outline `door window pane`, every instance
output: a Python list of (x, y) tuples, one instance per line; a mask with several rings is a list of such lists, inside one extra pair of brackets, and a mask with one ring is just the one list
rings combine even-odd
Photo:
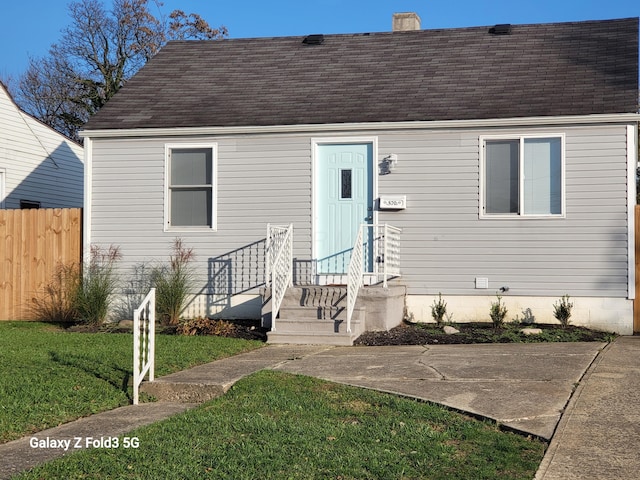
[(348, 169), (340, 170), (341, 180), (341, 194), (340, 199), (352, 199), (352, 170)]

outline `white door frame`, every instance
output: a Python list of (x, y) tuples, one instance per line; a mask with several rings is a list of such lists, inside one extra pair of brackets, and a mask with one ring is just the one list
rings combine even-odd
[[(312, 175), (311, 173), (312, 195), (311, 230), (311, 246), (312, 260), (315, 262), (317, 255), (317, 243), (316, 234), (318, 218), (318, 191), (317, 184), (319, 176), (318, 171), (319, 166), (318, 155), (318, 147), (322, 145), (339, 144), (371, 144), (372, 148), (371, 169), (373, 180), (372, 190), (371, 194), (373, 199), (372, 224), (377, 224), (378, 213), (375, 207), (378, 196), (378, 136), (333, 136), (331, 137), (315, 137), (311, 139), (311, 157)], [(345, 283), (346, 279), (346, 275), (318, 275), (315, 269), (315, 264), (314, 262), (313, 276), (317, 284)]]

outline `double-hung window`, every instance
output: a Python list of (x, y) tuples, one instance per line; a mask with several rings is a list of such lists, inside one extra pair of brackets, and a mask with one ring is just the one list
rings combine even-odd
[(494, 138), (486, 137), (482, 139), (483, 157), (482, 165), (483, 185), (481, 203), (481, 217), (544, 216), (564, 216), (564, 139), (562, 135), (540, 137), (516, 137)]
[(215, 228), (215, 169), (216, 145), (203, 146), (179, 145), (166, 145), (166, 180), (167, 184), (165, 213), (167, 229), (183, 228)]

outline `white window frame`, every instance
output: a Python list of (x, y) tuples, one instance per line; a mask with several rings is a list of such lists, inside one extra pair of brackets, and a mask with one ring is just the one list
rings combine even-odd
[[(182, 231), (186, 232), (197, 231), (217, 231), (217, 178), (218, 148), (217, 143), (195, 144), (197, 143), (174, 143), (170, 144), (165, 144), (164, 197), (164, 232), (173, 232)], [(177, 149), (193, 149), (210, 149), (212, 153), (211, 158), (212, 164), (211, 169), (212, 173), (211, 186), (211, 226), (171, 226), (171, 194), (170, 190), (171, 154), (172, 150)]]
[[(566, 218), (566, 197), (565, 170), (566, 160), (565, 137), (565, 133), (551, 133), (525, 134), (483, 135), (479, 137), (480, 163), (480, 183), (479, 216), (482, 219), (557, 219)], [(561, 187), (561, 214), (531, 214), (523, 213), (524, 197), (524, 144), (525, 140), (534, 139), (543, 139), (546, 138), (554, 138), (560, 140), (561, 170), (560, 189)], [(519, 141), (519, 213), (490, 214), (485, 213), (486, 171), (486, 140), (506, 140)]]

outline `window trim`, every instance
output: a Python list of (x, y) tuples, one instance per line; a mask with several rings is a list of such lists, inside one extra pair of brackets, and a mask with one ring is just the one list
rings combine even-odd
[[(515, 134), (483, 135), (479, 136), (480, 165), (479, 214), (479, 219), (561, 219), (566, 218), (566, 179), (565, 170), (566, 162), (565, 133), (544, 132), (546, 133), (526, 134)], [(486, 140), (519, 140), (519, 164), (520, 168), (519, 179), (519, 209), (521, 212), (524, 201), (524, 178), (523, 174), (524, 152), (524, 141), (530, 139), (543, 139), (546, 138), (560, 139), (560, 147), (561, 177), (560, 181), (561, 193), (560, 207), (561, 209), (561, 214), (541, 214), (511, 213), (491, 214), (485, 213), (486, 169)]]
[[(169, 144), (165, 144), (164, 179), (164, 232), (175, 232), (182, 231), (186, 232), (203, 231), (217, 231), (217, 192), (218, 194), (217, 181), (218, 147), (217, 143), (173, 143)], [(171, 211), (170, 207), (171, 203), (170, 185), (171, 159), (171, 152), (175, 149), (211, 149), (211, 169), (212, 174), (211, 185), (211, 226), (171, 226)]]

